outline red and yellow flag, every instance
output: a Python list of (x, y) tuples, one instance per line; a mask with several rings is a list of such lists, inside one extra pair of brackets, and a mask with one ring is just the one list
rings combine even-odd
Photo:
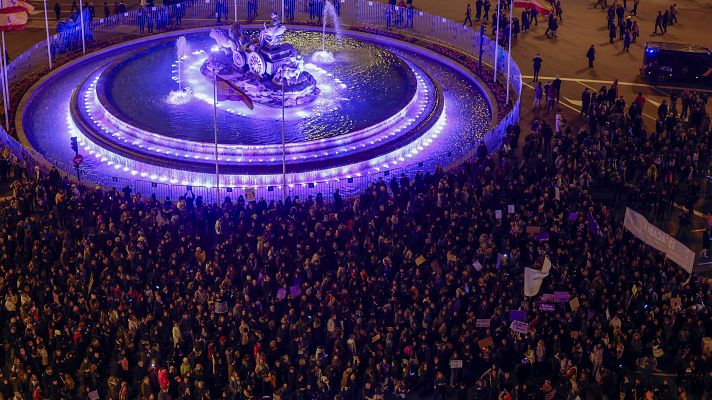
[(545, 16), (553, 12), (554, 12), (554, 6), (547, 0), (514, 0), (514, 8), (521, 8), (534, 9), (540, 14)]
[(228, 100), (240, 101), (246, 105), (250, 110), (254, 110), (254, 105), (251, 98), (241, 88), (234, 84), (217, 75), (216, 83), (217, 87), (217, 100), (221, 101)]
[(21, 0), (0, 0), (0, 31), (6, 32), (7, 31), (24, 29), (27, 25), (30, 14), (34, 9), (33, 5)]

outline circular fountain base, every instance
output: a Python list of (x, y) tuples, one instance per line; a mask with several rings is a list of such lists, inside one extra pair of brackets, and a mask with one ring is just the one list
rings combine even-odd
[[(238, 101), (219, 101), (217, 105), (218, 159), (222, 187), (263, 186), (279, 185), (282, 181), (282, 158), (284, 153), (289, 183), (319, 182), (359, 176), (403, 165), (431, 165), (469, 151), (489, 126), (492, 113), (475, 78), (459, 65), (412, 45), (366, 34), (349, 33), (342, 40), (327, 36), (327, 49), (335, 54), (334, 63), (307, 63), (304, 68), (316, 79), (319, 95), (310, 103), (285, 109), (284, 124), (281, 119), (281, 109), (258, 103), (252, 111)], [(107, 178), (109, 185), (116, 176), (179, 185), (214, 186), (215, 168), (212, 80), (200, 71), (209, 56), (210, 40), (205, 29), (183, 34), (194, 51), (179, 61), (170, 57), (178, 32), (138, 41), (100, 51), (56, 70), (28, 92), (24, 101), (23, 131), (32, 147), (55, 158), (72, 157), (61, 144), (71, 136), (78, 137), (85, 159), (84, 170)], [(321, 50), (321, 34), (297, 30), (286, 37), (308, 59)], [(64, 139), (46, 135), (59, 118), (65, 120), (67, 128), (59, 133)], [(178, 73), (186, 91), (176, 93)], [(159, 73), (168, 69), (168, 79)], [(282, 145), (282, 125), (286, 142)]]

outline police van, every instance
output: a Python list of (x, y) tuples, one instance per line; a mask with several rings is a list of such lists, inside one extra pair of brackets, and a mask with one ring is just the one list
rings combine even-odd
[(695, 45), (661, 42), (648, 42), (645, 46), (643, 64), (640, 69), (642, 75), (645, 79), (658, 82), (674, 81), (685, 82), (712, 82), (712, 52), (707, 48)]

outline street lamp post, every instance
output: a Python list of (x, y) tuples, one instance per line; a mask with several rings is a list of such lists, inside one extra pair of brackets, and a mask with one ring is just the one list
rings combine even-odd
[(484, 24), (481, 25), (480, 34), (479, 57), (479, 68), (481, 71), (482, 67), (482, 58), (484, 50), (483, 48), (483, 44), (485, 36), (485, 29), (486, 29)]

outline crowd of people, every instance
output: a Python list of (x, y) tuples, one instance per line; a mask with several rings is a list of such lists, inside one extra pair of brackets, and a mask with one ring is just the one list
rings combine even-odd
[[(637, 98), (628, 108), (614, 86), (589, 95), (584, 114), (587, 122), (578, 130), (558, 115), (554, 127), (539, 119), (530, 126), (519, 156), (520, 126), (510, 126), (502, 147), (491, 152), (481, 143), (474, 158), (458, 168), (376, 180), (355, 198), (288, 198), (285, 203), (226, 198), (222, 204), (208, 204), (191, 193), (173, 201), (135, 192), (75, 186), (56, 169), (47, 171), (5, 149), (0, 161), (0, 177), (13, 191), (0, 209), (0, 327), (0, 399), (55, 399), (374, 399), (436, 396), (441, 399), (669, 399), (712, 394), (712, 362), (704, 338), (712, 335), (710, 282), (689, 274), (623, 230), (620, 212), (595, 199), (596, 191), (612, 188), (640, 209), (666, 213), (680, 186), (694, 187), (709, 162), (709, 118), (704, 112), (705, 97), (691, 92), (683, 95), (680, 116), (673, 101), (655, 132), (646, 135), (640, 117), (645, 101)], [(553, 266), (537, 297), (523, 296), (523, 267), (541, 268), (550, 261)], [(565, 292), (564, 303), (542, 302), (542, 295)], [(657, 379), (657, 370), (676, 372), (673, 378)], [(513, 330), (514, 319), (526, 324), (525, 333)], [(640, 186), (626, 193), (627, 184)]]

